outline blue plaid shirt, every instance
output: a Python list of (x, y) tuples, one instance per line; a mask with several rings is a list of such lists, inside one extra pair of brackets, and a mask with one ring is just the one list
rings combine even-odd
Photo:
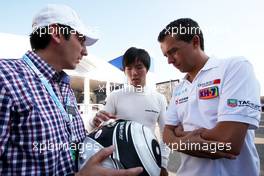
[[(72, 127), (64, 119), (60, 110), (56, 105), (37, 75), (28, 67), (22, 59), (0, 59), (0, 175), (66, 175), (74, 172), (75, 165), (71, 155), (70, 148), (76, 149), (78, 145), (72, 145), (71, 136), (76, 136), (75, 143), (82, 142), (85, 136), (85, 130), (83, 122), (77, 108), (75, 96), (69, 84), (69, 76), (63, 71), (59, 73), (33, 52), (29, 51), (26, 54), (40, 71), (46, 78), (52, 86), (54, 91), (66, 109), (69, 108), (73, 114)], [(70, 103), (71, 106), (66, 106), (67, 98)]]

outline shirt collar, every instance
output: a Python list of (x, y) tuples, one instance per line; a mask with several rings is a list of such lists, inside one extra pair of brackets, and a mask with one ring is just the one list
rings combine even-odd
[(61, 82), (61, 81), (65, 83), (69, 83), (70, 82), (69, 75), (67, 75), (64, 71), (58, 72), (50, 65), (40, 57), (34, 52), (32, 51), (28, 51), (26, 54), (37, 68), (43, 75), (48, 81), (50, 81), (52, 80), (56, 82)]
[(63, 71), (59, 72), (56, 72), (53, 77), (52, 80), (59, 83), (61, 82), (67, 84), (71, 83), (70, 82), (70, 76), (66, 73)]
[(218, 65), (218, 60), (217, 59), (209, 58), (201, 70), (204, 71), (206, 71), (210, 69), (218, 67), (219, 63)]
[[(209, 58), (206, 62), (205, 64), (199, 72), (205, 71), (215, 68), (219, 66), (218, 59)], [(183, 79), (183, 80), (187, 80), (188, 76), (188, 74), (186, 74)]]

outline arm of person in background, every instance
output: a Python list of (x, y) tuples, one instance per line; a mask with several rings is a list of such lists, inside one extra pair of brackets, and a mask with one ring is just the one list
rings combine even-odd
[(89, 159), (85, 165), (79, 172), (74, 175), (79, 176), (110, 176), (108, 175), (115, 176), (135, 176), (140, 174), (143, 170), (143, 168), (141, 167), (132, 168), (128, 169), (121, 169), (119, 170), (106, 168), (101, 165), (101, 161), (102, 162), (113, 153), (114, 148), (115, 147), (111, 146), (101, 150)]
[(162, 94), (161, 96), (160, 102), (161, 110), (160, 115), (158, 119), (158, 123), (160, 135), (160, 142), (162, 165), (161, 172), (160, 176), (168, 176), (167, 168), (169, 157), (170, 152), (170, 148), (163, 142), (163, 140), (162, 136), (165, 124), (165, 119), (164, 121), (165, 115), (167, 104), (166, 99)]
[(107, 121), (111, 119), (116, 119), (116, 116), (103, 110), (99, 110), (101, 111), (98, 111), (93, 119), (93, 120), (92, 124), (93, 123), (95, 127), (98, 127), (102, 122)]
[(115, 113), (115, 97), (112, 92), (107, 98), (106, 101), (106, 103), (103, 108), (96, 113), (94, 117), (92, 117), (89, 121), (89, 127), (91, 130), (99, 126), (101, 123), (110, 119), (114, 119), (118, 118), (114, 115)]

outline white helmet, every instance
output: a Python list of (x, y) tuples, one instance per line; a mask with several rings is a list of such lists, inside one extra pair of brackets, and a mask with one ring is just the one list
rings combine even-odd
[(80, 151), (79, 164), (79, 170), (83, 167), (87, 160), (102, 148), (114, 145), (115, 149), (112, 155), (101, 164), (105, 167), (118, 169), (136, 167), (140, 166), (145, 170), (139, 175), (144, 176), (159, 176), (161, 168), (161, 153), (159, 144), (155, 136), (151, 130), (147, 127), (143, 125), (133, 121), (121, 120), (115, 121), (109, 121), (91, 133), (85, 138), (83, 147)]

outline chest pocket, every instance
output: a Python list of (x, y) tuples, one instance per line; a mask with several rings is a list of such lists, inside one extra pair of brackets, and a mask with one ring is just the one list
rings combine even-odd
[[(27, 120), (22, 118), (23, 117), (27, 117), (34, 107), (34, 104), (32, 99), (32, 95), (30, 91), (28, 91), (26, 87), (22, 87), (21, 89), (17, 89), (18, 93), (16, 94), (20, 95), (13, 100), (15, 100), (13, 105), (11, 109), (11, 115), (13, 123), (19, 124), (22, 121)], [(21, 118), (18, 118), (19, 117)]]

